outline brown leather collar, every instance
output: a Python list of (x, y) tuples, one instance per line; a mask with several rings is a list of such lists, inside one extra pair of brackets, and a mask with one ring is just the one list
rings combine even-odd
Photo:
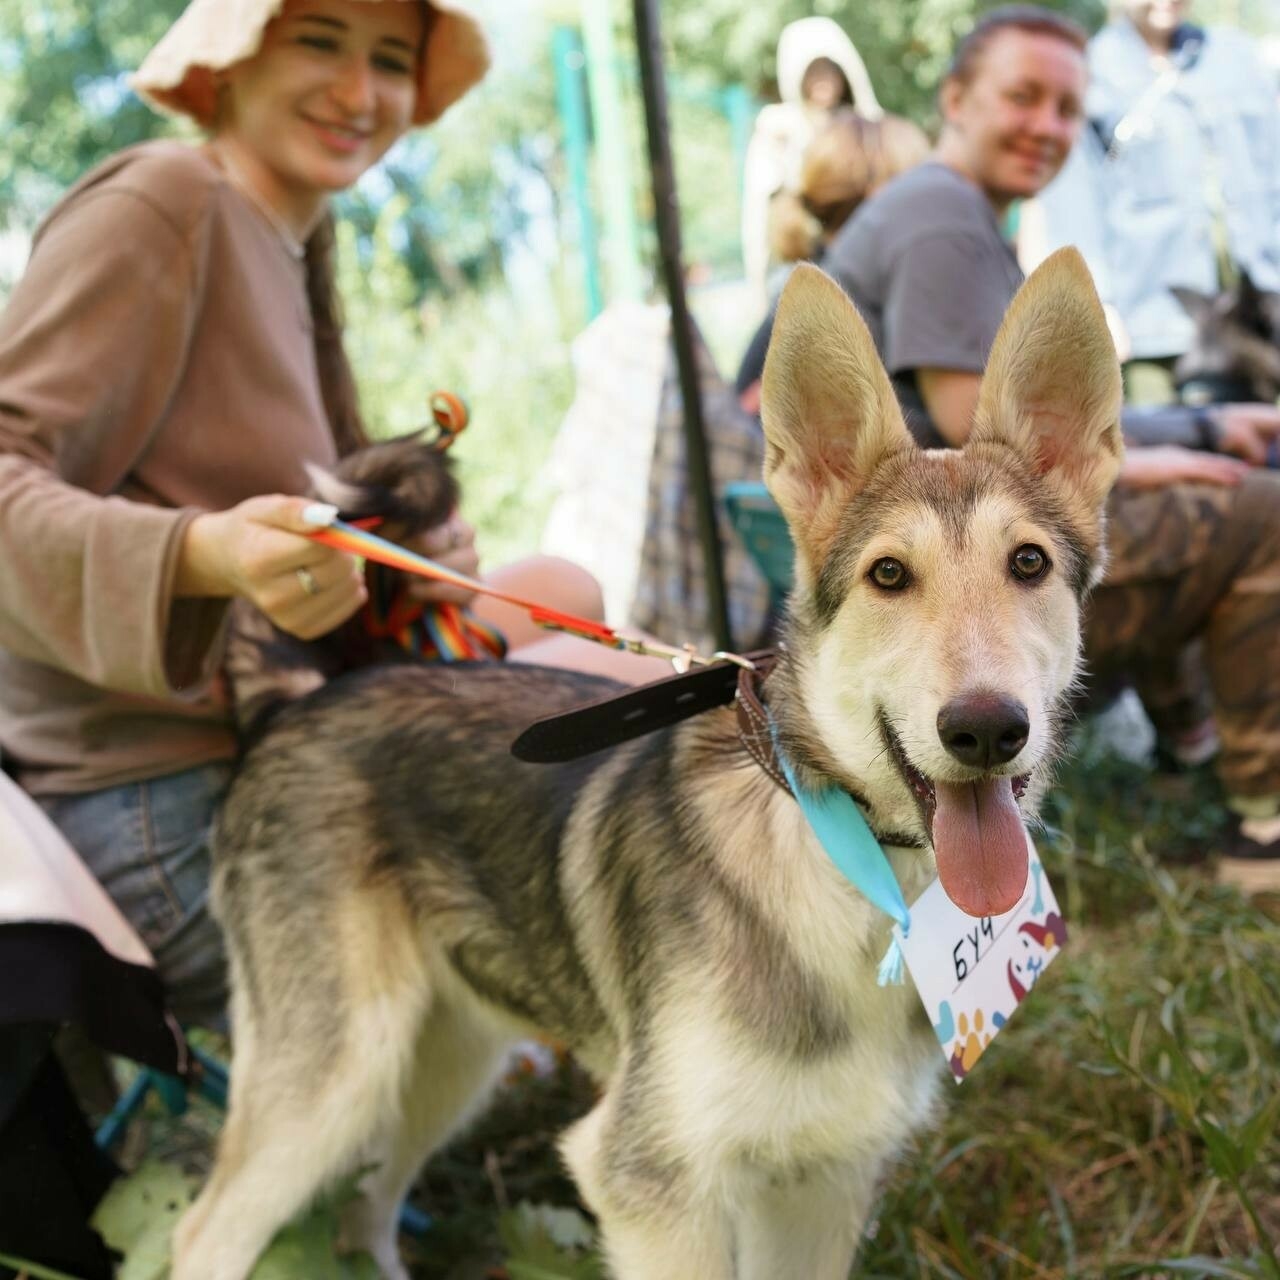
[(761, 695), (763, 684), (776, 665), (778, 657), (777, 652), (771, 652), (766, 658), (756, 657), (754, 670), (743, 668), (739, 670), (735, 702), (738, 724), (739, 737), (747, 751), (771, 780), (789, 795), (793, 793), (777, 755), (773, 734)]

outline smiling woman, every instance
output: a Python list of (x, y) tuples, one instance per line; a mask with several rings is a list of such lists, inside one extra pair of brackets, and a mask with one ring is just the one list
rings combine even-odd
[[(0, 321), (0, 746), (6, 766), (41, 802), (113, 895), (155, 955), (176, 1012), (186, 1020), (220, 1019), (225, 997), (221, 940), (205, 906), (208, 877), (205, 837), (236, 749), (221, 672), (227, 601), (245, 597), (285, 631), (308, 640), (330, 631), (359, 608), (367, 591), (355, 559), (310, 541), (302, 517), (308, 463), (325, 467), (367, 440), (344, 347), (331, 263), (330, 195), (351, 185), (414, 124), (433, 120), (482, 77), (488, 64), (484, 37), (470, 17), (442, 0), (248, 0), (231, 22), (225, 0), (194, 0), (140, 68), (133, 86), (157, 107), (193, 119), (209, 133), (203, 146), (154, 142), (120, 152), (83, 178), (50, 213), (36, 235), (31, 261)], [(474, 573), (478, 559), (469, 529), (456, 516), (423, 538), (458, 570)]]
[[(33, 794), (107, 888), (155, 956), (174, 1012), (185, 1022), (221, 1021), (226, 997), (222, 938), (208, 911), (208, 834), (237, 750), (223, 667), (228, 601), (246, 599), (285, 632), (309, 641), (352, 618), (367, 596), (362, 568), (352, 556), (312, 541), (304, 514), (308, 464), (325, 468), (368, 441), (345, 348), (331, 260), (333, 233), (328, 197), (354, 183), (412, 126), (430, 123), (483, 77), (489, 56), (478, 25), (449, 0), (194, 0), (137, 71), (132, 84), (153, 106), (195, 120), (208, 134), (200, 146), (158, 141), (121, 151), (80, 180), (38, 229), (30, 262), (0, 320), (0, 747), (6, 768)], [(507, 589), (579, 615), (601, 609), (588, 576), (567, 563), (537, 560), (504, 570)], [(466, 576), (478, 571), (474, 532), (456, 511), (412, 545)], [(606, 651), (568, 636), (539, 641), (513, 628), (507, 635), (514, 656), (573, 666)], [(466, 601), (459, 587), (417, 580), (405, 593), (422, 603)], [(647, 678), (643, 659), (621, 676)]]
[(328, 195), (351, 185), (390, 148), (410, 125), (416, 99), (416, 74), (426, 36), (427, 14), (421, 5), (394, 0), (336, 6), (329, 0), (293, 0), (267, 29), (258, 55), (221, 73), (212, 149), (227, 169), (270, 203), (301, 242), (306, 239), (325, 210)]

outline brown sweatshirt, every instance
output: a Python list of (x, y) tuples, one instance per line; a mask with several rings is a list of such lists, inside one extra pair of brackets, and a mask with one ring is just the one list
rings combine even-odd
[(304, 271), (266, 218), (225, 176), (206, 149), (165, 142), (130, 148), (87, 175), (53, 211), (37, 233), (29, 267), (0, 318), (0, 757), (32, 793), (79, 792), (165, 774), (234, 755), (234, 741), (218, 674), (226, 602), (173, 598), (176, 561), (185, 525), (202, 509), (224, 509), (256, 494), (305, 491), (304, 459), (326, 465), (335, 457), (316, 374)]

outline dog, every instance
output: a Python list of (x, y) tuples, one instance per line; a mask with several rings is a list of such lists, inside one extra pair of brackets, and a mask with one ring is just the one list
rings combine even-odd
[[(396, 1211), (419, 1165), (481, 1106), (513, 1040), (538, 1032), (566, 1043), (600, 1084), (599, 1102), (563, 1135), (561, 1153), (598, 1222), (611, 1273), (623, 1280), (844, 1280), (884, 1173), (935, 1109), (944, 1057), (914, 990), (876, 984), (890, 922), (838, 874), (793, 800), (746, 751), (733, 710), (721, 707), (601, 753), (551, 766), (513, 761), (510, 742), (527, 723), (610, 693), (612, 683), (572, 672), (492, 662), (463, 668), (402, 665), (350, 674), (282, 710), (244, 757), (216, 827), (214, 901), (230, 953), (234, 1047), (229, 1111), (210, 1180), (176, 1231), (174, 1280), (242, 1280), (277, 1229), (337, 1177), (369, 1166), (344, 1225), (344, 1243), (371, 1251), (386, 1277), (405, 1277), (396, 1249)], [(920, 451), (911, 440), (867, 329), (841, 290), (815, 267), (797, 267), (782, 296), (763, 383), (766, 481), (788, 521), (798, 552), (783, 651), (764, 691), (780, 744), (801, 786), (840, 786), (859, 799), (909, 902), (934, 878), (971, 915), (1013, 907), (1028, 875), (1025, 834), (1058, 752), (1067, 697), (1078, 675), (1080, 604), (1103, 568), (1103, 503), (1121, 462), (1119, 370), (1100, 306), (1080, 257), (1065, 249), (1041, 266), (1014, 300), (990, 356), (971, 442), (961, 451)]]
[(1183, 403), (1198, 404), (1244, 401), (1274, 404), (1280, 396), (1280, 294), (1258, 288), (1244, 271), (1237, 283), (1213, 296), (1179, 285), (1170, 290), (1195, 324), (1193, 342), (1175, 363), (1174, 379)]
[[(410, 655), (394, 640), (372, 635), (364, 616), (359, 614), (319, 640), (303, 641), (280, 630), (249, 601), (237, 597), (231, 605), (223, 673), (228, 700), (242, 747), (256, 740), (279, 708), (316, 690), (343, 673), (378, 663), (407, 661)], [(401, 543), (443, 523), (459, 503), (459, 486), (442, 442), (448, 437), (439, 432), (433, 440), (426, 429), (393, 439), (374, 443), (345, 456), (330, 472), (308, 463), (309, 495), (338, 509), (347, 521), (377, 517), (380, 535)], [(383, 591), (389, 595), (405, 575), (379, 566)]]

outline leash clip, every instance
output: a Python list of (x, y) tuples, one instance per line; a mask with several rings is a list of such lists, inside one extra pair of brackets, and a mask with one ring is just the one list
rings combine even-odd
[(756, 667), (750, 658), (730, 651), (717, 650), (709, 657), (700, 654), (694, 645), (689, 643), (679, 646), (668, 645), (658, 641), (618, 633), (616, 639), (620, 647), (628, 652), (644, 656), (653, 656), (668, 660), (677, 674), (686, 674), (695, 666), (709, 666), (722, 661), (729, 662), (747, 670), (755, 671)]

